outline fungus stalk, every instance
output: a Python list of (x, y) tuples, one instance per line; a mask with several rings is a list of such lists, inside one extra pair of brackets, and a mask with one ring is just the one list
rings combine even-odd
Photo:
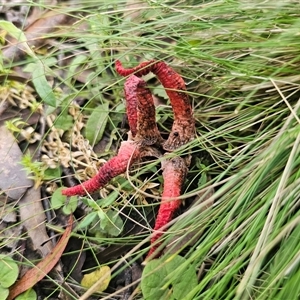
[[(162, 197), (162, 199), (155, 223), (154, 232), (151, 239), (151, 248), (148, 254), (148, 257), (154, 253), (161, 243), (157, 243), (157, 240), (161, 237), (163, 233), (160, 229), (172, 220), (174, 214), (180, 206), (181, 200), (177, 198), (181, 195), (181, 191), (187, 172), (187, 168), (185, 160), (178, 156), (164, 162), (163, 163), (163, 171), (164, 187)], [(156, 256), (159, 254), (157, 252)]]

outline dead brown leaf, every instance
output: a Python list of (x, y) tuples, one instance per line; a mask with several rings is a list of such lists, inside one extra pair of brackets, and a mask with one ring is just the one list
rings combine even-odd
[[(67, 14), (60, 13), (50, 10), (45, 12), (37, 19), (25, 29), (25, 34), (27, 38), (28, 42), (27, 43), (29, 47), (37, 47), (42, 45), (45, 41), (45, 36), (50, 33), (57, 31), (59, 26), (67, 25), (71, 25), (75, 20), (74, 18)], [(8, 46), (4, 47), (2, 54), (4, 59), (6, 59), (10, 61), (14, 61), (19, 59), (25, 55), (26, 49), (23, 44), (12, 38), (8, 39)]]
[(69, 218), (67, 227), (64, 233), (52, 252), (33, 268), (26, 272), (24, 276), (10, 288), (10, 292), (7, 300), (13, 300), (17, 296), (27, 290), (31, 288), (48, 274), (58, 262), (60, 260), (61, 256), (64, 251), (66, 247), (71, 234), (73, 222), (73, 218), (72, 214)]
[(25, 171), (20, 163), (23, 154), (22, 153), (11, 132), (3, 125), (0, 128), (0, 158), (1, 156), (0, 165), (0, 189), (3, 190), (8, 197), (16, 200), (20, 198), (26, 191), (30, 187), (34, 184), (32, 181), (28, 179)]
[(41, 201), (40, 189), (30, 188), (27, 192), (22, 198), (19, 202), (19, 209), (20, 217), (22, 225), (26, 228), (28, 235), (31, 239), (33, 247), (33, 250), (38, 250), (43, 258), (53, 249), (52, 244), (49, 240), (49, 237), (46, 231), (45, 222), (45, 215), (43, 207)]

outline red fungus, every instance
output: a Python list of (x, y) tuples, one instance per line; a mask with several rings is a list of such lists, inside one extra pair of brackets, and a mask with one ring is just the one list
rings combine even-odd
[(155, 109), (151, 93), (145, 86), (146, 83), (141, 79), (133, 75), (126, 80), (125, 85), (126, 110), (128, 115), (129, 125), (135, 142), (128, 141), (122, 143), (117, 156), (110, 160), (100, 168), (99, 172), (93, 177), (84, 183), (62, 190), (62, 194), (68, 196), (79, 195), (83, 195), (94, 192), (104, 186), (113, 178), (125, 172), (128, 164), (130, 165), (140, 157), (142, 153), (149, 153), (148, 149), (139, 148), (145, 145), (151, 145), (162, 140), (155, 121)]
[(150, 90), (146, 86), (145, 81), (141, 79), (134, 75), (131, 75), (125, 82), (125, 87), (124, 87), (126, 102), (127, 103), (126, 107), (130, 128), (134, 132), (133, 136), (135, 141), (136, 141), (142, 145), (152, 145), (158, 142), (162, 143), (162, 139), (158, 130), (156, 122), (155, 112), (155, 108), (152, 96)]
[[(162, 199), (157, 216), (154, 229), (154, 232), (151, 239), (151, 244), (152, 246), (148, 254), (148, 256), (152, 255), (159, 246), (160, 243), (155, 242), (162, 236), (163, 232), (158, 230), (161, 228), (172, 220), (173, 215), (180, 206), (181, 202), (178, 198), (181, 194), (181, 189), (183, 185), (187, 172), (187, 168), (186, 163), (184, 159), (180, 157), (175, 157), (171, 159), (163, 162), (163, 171), (164, 187), (162, 197)], [(156, 256), (159, 254), (157, 252)]]
[[(185, 93), (186, 89), (184, 82), (181, 76), (163, 62), (150, 61), (142, 63), (136, 67), (131, 69), (124, 69), (118, 60), (116, 63), (116, 69), (119, 74), (124, 76), (131, 75), (125, 82), (126, 111), (128, 116), (129, 125), (132, 135), (132, 139), (122, 143), (117, 156), (111, 159), (101, 167), (98, 173), (91, 179), (79, 185), (62, 190), (62, 194), (67, 196), (82, 195), (93, 192), (101, 188), (109, 182), (112, 178), (125, 172), (127, 168), (143, 156), (153, 156), (160, 157), (161, 145), (165, 151), (172, 151), (188, 142), (194, 137), (195, 131), (195, 126), (191, 108), (187, 94)], [(148, 255), (152, 255), (160, 244), (156, 242), (164, 232), (159, 231), (162, 227), (172, 220), (173, 215), (180, 205), (181, 201), (178, 198), (187, 173), (189, 162), (179, 156), (163, 161), (163, 168), (164, 188), (162, 196), (162, 201), (158, 213), (151, 242), (152, 246)], [(168, 140), (164, 142), (159, 132), (155, 119), (155, 108), (150, 90), (146, 86), (146, 82), (138, 77), (146, 74), (150, 72), (156, 74), (158, 78), (166, 89), (168, 95), (170, 99), (174, 114), (174, 122)]]
[(138, 116), (137, 107), (137, 81), (138, 77), (134, 76), (131, 76), (125, 81), (124, 88), (126, 103), (126, 111), (128, 119), (129, 126), (133, 137), (135, 137), (137, 133), (137, 120)]
[(62, 194), (68, 196), (80, 195), (84, 195), (88, 193), (92, 193), (101, 188), (105, 185), (113, 178), (125, 172), (128, 166), (132, 165), (136, 161), (137, 161), (140, 155), (140, 151), (135, 142), (131, 141), (126, 141), (122, 143), (117, 156), (114, 157), (104, 164), (100, 169), (96, 175), (87, 181), (81, 184), (62, 190)]
[(127, 76), (134, 73), (137, 76), (142, 76), (147, 74), (150, 72), (154, 73), (158, 78), (166, 90), (170, 100), (174, 114), (174, 121), (171, 132), (167, 141), (164, 143), (163, 148), (167, 151), (172, 151), (189, 142), (194, 138), (195, 130), (195, 124), (189, 99), (186, 91), (186, 87), (184, 81), (181, 76), (165, 63), (161, 61), (155, 61), (153, 60), (144, 62), (133, 68), (129, 69), (123, 68), (121, 62), (117, 60), (116, 63), (116, 71), (122, 76)]

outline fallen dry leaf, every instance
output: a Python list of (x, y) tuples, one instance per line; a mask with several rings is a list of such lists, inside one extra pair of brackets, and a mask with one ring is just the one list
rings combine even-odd
[(30, 188), (27, 192), (18, 203), (19, 207), (19, 212), (22, 225), (26, 228), (28, 235), (31, 239), (33, 247), (33, 250), (39, 250), (43, 258), (50, 253), (53, 249), (52, 244), (46, 231), (45, 222), (45, 215), (43, 207), (41, 200), (40, 189)]
[[(97, 291), (100, 292), (101, 292), (107, 289), (108, 286), (111, 279), (111, 271), (109, 267), (107, 266), (103, 266), (101, 267), (95, 271), (88, 274), (85, 274), (81, 282), (81, 285), (84, 287), (89, 288), (93, 286), (96, 282), (99, 282), (99, 285), (97, 287)], [(102, 278), (103, 278), (103, 280), (99, 280)]]
[(27, 290), (31, 288), (48, 274), (58, 262), (67, 244), (71, 234), (73, 222), (73, 217), (72, 214), (69, 218), (67, 227), (64, 233), (52, 252), (34, 267), (25, 273), (25, 275), (10, 288), (9, 296), (6, 300), (13, 300), (17, 296)]
[(30, 187), (34, 184), (32, 181), (28, 179), (25, 171), (20, 163), (21, 159), (23, 155), (14, 137), (10, 131), (3, 125), (0, 128), (0, 155), (1, 159), (0, 162), (0, 189), (3, 190), (8, 197), (16, 200), (20, 198), (26, 191)]
[[(60, 26), (65, 26), (70, 25), (75, 22), (74, 18), (68, 14), (60, 13), (55, 11), (47, 10), (41, 15), (31, 24), (26, 28), (24, 32), (27, 38), (27, 43), (31, 48), (37, 47), (45, 43), (45, 38), (47, 34), (52, 32), (57, 31)], [(4, 59), (9, 60), (15, 61), (23, 57), (26, 53), (26, 48), (23, 43), (21, 43), (12, 38), (10, 38), (7, 46), (3, 47), (3, 51), (2, 54)]]

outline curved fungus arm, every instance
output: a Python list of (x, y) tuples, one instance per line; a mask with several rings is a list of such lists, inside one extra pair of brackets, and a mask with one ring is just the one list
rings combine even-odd
[(81, 184), (62, 190), (62, 194), (68, 196), (73, 196), (78, 195), (82, 196), (87, 194), (92, 193), (101, 188), (105, 186), (110, 180), (119, 175), (126, 172), (127, 167), (132, 165), (136, 161), (140, 158), (140, 150), (138, 146), (135, 142), (131, 141), (123, 141), (117, 155), (108, 161), (101, 167), (96, 175), (90, 179), (86, 181)]
[(122, 76), (127, 76), (133, 74), (137, 76), (143, 76), (151, 72), (155, 74), (164, 87), (170, 99), (171, 105), (172, 105), (175, 117), (188, 119), (192, 116), (192, 111), (188, 97), (189, 96), (185, 93), (186, 89), (185, 83), (181, 76), (177, 73), (169, 66), (165, 62), (152, 60), (140, 63), (139, 65), (133, 68), (125, 69), (119, 60), (117, 60), (115, 65), (116, 67), (116, 71)]
[(138, 117), (137, 106), (137, 101), (138, 103), (136, 91), (137, 87), (137, 83), (136, 76), (131, 76), (125, 80), (124, 89), (126, 104), (126, 111), (129, 125), (133, 138), (136, 136), (137, 132), (137, 121)]
[(159, 142), (161, 143), (163, 140), (161, 136), (157, 127), (156, 121), (155, 110), (154, 102), (150, 90), (146, 86), (145, 81), (134, 75), (130, 75), (125, 82), (125, 88), (124, 86), (125, 96), (127, 105), (127, 109), (126, 107), (130, 128), (133, 134), (134, 140), (142, 145), (152, 145)]
[(172, 151), (187, 143), (193, 139), (195, 134), (195, 122), (193, 116), (192, 110), (188, 96), (186, 92), (186, 87), (184, 81), (181, 76), (165, 63), (161, 61), (154, 61), (154, 60), (143, 62), (134, 68), (124, 69), (121, 63), (118, 59), (116, 62), (116, 71), (122, 76), (127, 76), (134, 73), (137, 76), (142, 76), (147, 74), (150, 72), (154, 73), (158, 78), (166, 90), (167, 95), (169, 96), (174, 114), (174, 121), (171, 132), (168, 139), (163, 146), (166, 151)]
[[(148, 254), (148, 257), (153, 254), (160, 244), (156, 242), (163, 234), (163, 232), (158, 230), (161, 228), (172, 220), (174, 214), (181, 204), (181, 200), (176, 198), (181, 195), (181, 191), (187, 172), (187, 168), (185, 160), (182, 158), (177, 156), (163, 163), (163, 172), (164, 186), (161, 203), (159, 209), (154, 228), (154, 232), (151, 239), (151, 248)], [(156, 254), (159, 255), (159, 253)]]

